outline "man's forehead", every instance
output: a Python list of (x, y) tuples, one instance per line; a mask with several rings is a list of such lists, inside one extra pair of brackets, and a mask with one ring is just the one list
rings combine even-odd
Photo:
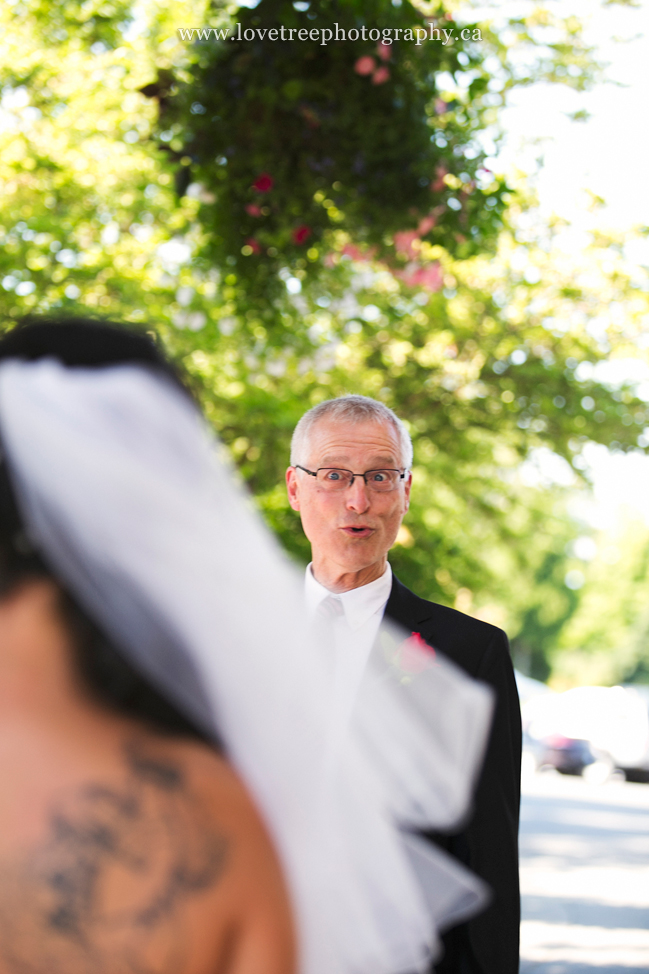
[(345, 420), (325, 419), (313, 425), (311, 432), (311, 451), (324, 456), (331, 460), (342, 460), (347, 458), (353, 453), (361, 452), (375, 455), (378, 459), (395, 462), (400, 451), (399, 439), (396, 431), (391, 423), (372, 420), (356, 422)]

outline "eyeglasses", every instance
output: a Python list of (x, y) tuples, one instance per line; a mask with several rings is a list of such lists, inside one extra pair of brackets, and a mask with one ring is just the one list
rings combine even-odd
[(354, 473), (349, 470), (337, 468), (319, 468), (314, 472), (300, 465), (294, 465), (299, 469), (314, 477), (319, 485), (325, 489), (333, 491), (341, 491), (350, 487), (356, 477), (362, 477), (366, 485), (370, 490), (380, 492), (388, 492), (397, 488), (400, 481), (404, 480), (406, 473), (406, 469), (377, 469), (369, 470), (363, 473)]

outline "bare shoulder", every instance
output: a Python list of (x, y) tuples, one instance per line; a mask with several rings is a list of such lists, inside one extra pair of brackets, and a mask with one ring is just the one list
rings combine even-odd
[(173, 740), (158, 737), (150, 739), (131, 750), (130, 758), (137, 773), (143, 776), (161, 776), (161, 783), (169, 775), (174, 787), (182, 788), (192, 804), (211, 820), (220, 824), (240, 847), (231, 853), (233, 869), (266, 850), (261, 858), (270, 867), (279, 868), (268, 832), (242, 780), (231, 764), (215, 750), (198, 742)]
[(229, 762), (214, 750), (199, 742), (152, 738), (139, 750), (132, 751), (131, 759), (143, 777), (161, 775), (161, 785), (169, 775), (183, 789), (190, 807), (195, 837), (199, 842), (208, 843), (201, 856), (203, 864), (212, 863), (213, 872), (223, 871), (222, 881), (213, 883), (206, 899), (217, 917), (229, 919), (225, 925), (230, 932), (223, 935), (220, 949), (222, 974), (289, 974), (295, 968), (295, 949), (292, 919), (288, 896), (278, 859), (265, 826), (244, 784)]
[[(0, 974), (23, 970), (36, 974), (138, 974), (143, 970), (155, 974), (285, 974), (293, 969), (292, 928), (287, 898), (274, 851), (246, 790), (228, 764), (208, 747), (137, 731), (117, 739), (112, 757), (78, 768), (58, 787), (31, 791), (31, 802), (38, 804), (39, 829), (26, 840), (2, 843), (0, 858)], [(7, 826), (19, 832), (19, 825), (7, 818)], [(20, 799), (27, 813), (27, 795)]]
[[(220, 818), (243, 815), (258, 821), (257, 813), (239, 776), (231, 764), (217, 749), (192, 739), (176, 738), (153, 734), (139, 738), (143, 756), (141, 762), (144, 766), (149, 759), (155, 767), (158, 762), (178, 770), (185, 787), (200, 795), (202, 803), (210, 807)], [(142, 773), (146, 773), (146, 768), (142, 766)]]

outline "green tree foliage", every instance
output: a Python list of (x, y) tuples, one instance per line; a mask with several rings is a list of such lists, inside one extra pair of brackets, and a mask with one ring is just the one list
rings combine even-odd
[[(483, 604), (507, 604), (510, 628), (528, 627), (523, 640), (535, 642), (543, 656), (575, 601), (563, 582), (566, 570), (565, 546), (579, 529), (567, 521), (557, 497), (522, 488), (515, 474), (521, 461), (534, 449), (546, 447), (564, 456), (580, 472), (584, 444), (593, 439), (632, 449), (649, 421), (645, 405), (628, 390), (612, 390), (597, 379), (596, 362), (606, 359), (609, 343), (623, 352), (647, 309), (607, 247), (554, 267), (551, 245), (524, 248), (525, 262), (511, 268), (521, 243), (505, 236), (497, 256), (466, 261), (444, 260), (444, 288), (442, 292), (408, 291), (382, 265), (357, 264), (351, 278), (356, 289), (337, 295), (322, 291), (319, 304), (309, 305), (300, 294), (293, 296), (314, 344), (307, 355), (302, 348), (267, 349), (260, 322), (258, 343), (240, 356), (242, 336), (236, 331), (215, 341), (206, 331), (190, 338), (177, 332), (172, 339), (178, 349), (205, 343), (188, 360), (204, 384), (210, 412), (270, 520), (291, 551), (304, 558), (309, 551), (294, 513), (288, 508), (282, 483), (291, 430), (305, 408), (329, 396), (358, 391), (384, 400), (410, 423), (416, 458), (412, 511), (392, 561), (404, 579), (431, 597), (452, 603), (462, 588), (475, 594), (477, 612)], [(541, 644), (524, 607), (536, 605), (547, 558), (556, 556), (551, 575), (561, 590), (553, 620), (547, 605), (541, 614), (547, 632)], [(597, 290), (587, 289), (585, 273), (601, 261)], [(622, 327), (613, 308), (625, 301), (630, 313)], [(591, 335), (593, 319), (598, 318), (598, 342)], [(228, 384), (214, 381), (227, 372)]]
[[(232, 51), (181, 42), (177, 28), (235, 22), (237, 9), (188, 2), (66, 3), (51, 13), (40, 0), (20, 0), (1, 9), (0, 202), (0, 311), (8, 324), (27, 311), (78, 310), (119, 316), (154, 331), (192, 376), (206, 409), (273, 528), (296, 557), (307, 558), (307, 547), (282, 485), (291, 430), (305, 408), (329, 396), (358, 391), (384, 400), (408, 421), (416, 445), (413, 508), (392, 556), (396, 570), (423, 595), (468, 609), (507, 626), (539, 674), (561, 639), (575, 599), (563, 581), (570, 560), (565, 548), (580, 529), (566, 518), (563, 495), (526, 486), (519, 477), (520, 462), (542, 448), (563, 456), (580, 476), (583, 446), (591, 440), (634, 450), (649, 417), (632, 389), (612, 389), (600, 377), (598, 362), (631, 349), (647, 311), (647, 274), (626, 264), (620, 242), (600, 237), (577, 259), (556, 252), (553, 231), (537, 227), (523, 187), (508, 187), (484, 169), (478, 138), (511, 87), (542, 78), (586, 85), (591, 61), (574, 21), (556, 20), (541, 3), (530, 2), (527, 18), (481, 26), (486, 46), (397, 48), (384, 62), (373, 44), (307, 57), (311, 45), (298, 49), (292, 71), (285, 51), (269, 69), (265, 96), (260, 52), (232, 43)], [(346, 105), (340, 86), (326, 116), (322, 80), (345, 70), (367, 118), (398, 82), (423, 113), (414, 168), (385, 209), (358, 194), (350, 146), (340, 148), (338, 180), (307, 165), (315, 140), (335, 132), (335, 105)], [(213, 111), (223, 92), (191, 90), (212, 70), (238, 79), (244, 98), (268, 99), (268, 119), (295, 119), (307, 145), (290, 170), (281, 168), (283, 143), (265, 129), (259, 144), (274, 152), (273, 187), (265, 194), (250, 187), (271, 165), (263, 157), (208, 167), (208, 112), (190, 112), (194, 102)], [(235, 208), (260, 202), (270, 210), (244, 226), (270, 227), (263, 254), (242, 254)], [(295, 202), (304, 201), (313, 233), (301, 245), (291, 240)], [(361, 55), (394, 72), (382, 85), (353, 70)], [(442, 9), (404, 6), (387, 11), (393, 18), (440, 17)], [(234, 105), (215, 137), (246, 132)], [(165, 77), (177, 121), (160, 120), (158, 112)], [(379, 20), (378, 4), (343, 4), (348, 20), (367, 10)], [(223, 219), (223, 241), (215, 241), (214, 219), (219, 207), (231, 208)], [(323, 112), (322, 124), (311, 129), (300, 106)], [(378, 163), (373, 135), (366, 160), (378, 180)], [(188, 170), (191, 181), (177, 193), (178, 173)], [(262, 14), (258, 11), (240, 11), (243, 24)], [(418, 213), (398, 212), (406, 197)], [(433, 225), (420, 222), (444, 204)]]
[[(407, 0), (397, 7), (379, 0), (314, 0), (297, 8), (286, 0), (262, 0), (254, 10), (242, 9), (226, 38), (195, 43), (192, 63), (182, 70), (182, 82), (167, 71), (144, 91), (160, 100), (159, 131), (173, 158), (180, 161), (179, 181), (198, 180), (210, 193), (198, 216), (209, 233), (205, 253), (218, 267), (230, 263), (245, 281), (247, 301), (254, 293), (267, 300), (282, 287), (276, 273), (310, 255), (306, 266), (312, 276), (319, 274), (339, 230), (398, 264), (393, 233), (421, 226), (423, 238), (467, 257), (492, 244), (502, 223), (504, 183), (484, 171), (475, 136), (485, 125), (487, 82), (481, 41), (470, 39), (481, 32), (475, 25), (464, 29), (466, 40), (449, 12), (442, 5), (427, 17)], [(463, 98), (444, 99), (435, 80), (445, 72), (475, 75)]]
[[(143, 91), (160, 102), (158, 135), (176, 165), (176, 182), (181, 191), (194, 179), (205, 188), (198, 217), (206, 232), (202, 257), (218, 267), (232, 266), (240, 284), (234, 299), (238, 312), (254, 308), (274, 332), (281, 326), (282, 271), (299, 271), (303, 281), (319, 283), (345, 243), (366, 249), (403, 275), (409, 256), (402, 240), (409, 229), (418, 241), (441, 245), (449, 255), (464, 258), (493, 249), (503, 224), (507, 185), (484, 167), (485, 152), (479, 137), (493, 120), (494, 109), (513, 86), (547, 78), (582, 86), (594, 68), (573, 21), (552, 17), (537, 4), (530, 19), (510, 19), (504, 26), (519, 54), (536, 45), (546, 53), (530, 62), (512, 57), (502, 30), (454, 19), (453, 3), (391, 4), (381, 0), (316, 0), (294, 4), (286, 0), (262, 0), (252, 11), (214, 2), (206, 14), (209, 38), (192, 43), (178, 71), (163, 70)], [(547, 29), (558, 35), (547, 44)]]
[(649, 613), (647, 607), (647, 587), (649, 580), (649, 529), (640, 519), (628, 517), (612, 529), (595, 533), (596, 555), (589, 561), (579, 560), (571, 549), (570, 569), (581, 576), (577, 609), (568, 620), (548, 655), (555, 684), (562, 688), (576, 683), (611, 684), (632, 680), (649, 683)]

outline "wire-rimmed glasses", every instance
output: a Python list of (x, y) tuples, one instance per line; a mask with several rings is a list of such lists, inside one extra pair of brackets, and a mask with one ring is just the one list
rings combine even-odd
[(405, 477), (406, 469), (383, 468), (369, 470), (362, 473), (355, 473), (346, 469), (327, 467), (318, 468), (315, 472), (296, 463), (295, 467), (314, 477), (319, 485), (327, 490), (340, 491), (347, 489), (353, 482), (356, 477), (362, 477), (367, 487), (373, 491), (386, 492), (394, 490)]

